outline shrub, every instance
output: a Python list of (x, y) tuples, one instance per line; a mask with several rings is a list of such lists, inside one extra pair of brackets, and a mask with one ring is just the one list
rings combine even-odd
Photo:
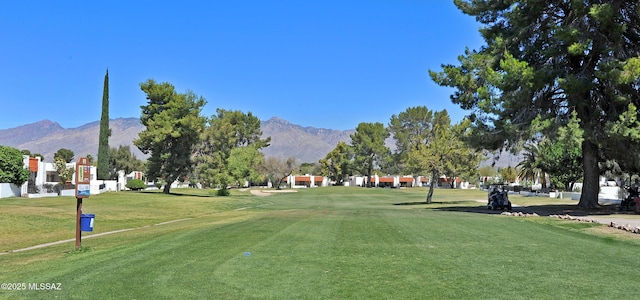
[(217, 189), (210, 193), (210, 194), (214, 194), (216, 196), (230, 196), (230, 191), (228, 189), (224, 188), (219, 188), (221, 189)]
[(50, 184), (44, 184), (43, 187), (46, 191), (48, 193), (53, 193), (54, 190), (53, 189), (54, 185)]
[(125, 186), (126, 187), (130, 189), (135, 191), (140, 190), (147, 188), (147, 185), (142, 180), (138, 179), (133, 179), (129, 181), (128, 181)]
[(218, 190), (218, 196), (230, 196), (230, 191), (227, 189), (222, 189)]
[(6, 146), (0, 146), (0, 183), (12, 183), (18, 186), (20, 186), (29, 179), (30, 174), (29, 170), (24, 167), (24, 164), (22, 154), (18, 149)]

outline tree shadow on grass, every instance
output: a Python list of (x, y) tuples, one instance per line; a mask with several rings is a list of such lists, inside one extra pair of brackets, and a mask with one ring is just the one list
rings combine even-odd
[(206, 198), (215, 197), (215, 195), (211, 195), (199, 193), (188, 193), (182, 192), (180, 193), (170, 192), (166, 194), (160, 191), (137, 191), (137, 193), (152, 194), (156, 195), (171, 196), (179, 196), (200, 197), (204, 197)]
[(403, 206), (408, 205), (408, 206), (417, 205), (425, 205), (444, 204), (466, 204), (475, 203), (475, 201), (462, 200), (460, 201), (448, 201), (444, 202), (434, 201), (430, 203), (429, 204), (424, 201), (416, 202), (410, 202), (394, 203), (393, 205)]
[[(535, 213), (541, 216), (559, 215), (584, 216), (593, 216), (616, 215), (634, 214), (634, 212), (619, 211), (617, 205), (610, 204), (608, 205), (602, 205), (601, 208), (595, 209), (583, 209), (578, 207), (577, 204), (546, 204), (542, 205), (514, 206), (510, 212), (518, 212), (531, 214)], [(444, 211), (451, 211), (475, 213), (490, 214), (500, 214), (504, 211), (498, 210), (489, 210), (486, 205), (463, 206), (457, 205), (459, 206), (433, 207), (426, 207), (425, 209), (439, 210)]]

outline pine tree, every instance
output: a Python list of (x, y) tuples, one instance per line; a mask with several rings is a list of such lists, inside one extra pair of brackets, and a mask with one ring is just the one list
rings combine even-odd
[[(640, 107), (640, 8), (638, 0), (598, 1), (593, 0), (575, 1), (558, 0), (540, 1), (454, 0), (455, 4), (465, 13), (476, 18), (482, 25), (480, 31), (486, 43), (478, 50), (467, 50), (459, 58), (460, 66), (445, 64), (441, 72), (430, 72), (432, 79), (440, 85), (455, 88), (451, 100), (462, 108), (471, 111), (474, 139), (480, 147), (490, 150), (512, 148), (529, 140), (535, 141), (539, 135), (547, 135), (567, 124), (574, 110), (579, 120), (579, 127), (583, 132), (581, 148), (582, 153), (583, 187), (578, 207), (591, 208), (598, 207), (599, 181), (602, 163), (621, 158), (625, 161), (640, 147), (640, 141), (617, 135), (611, 129), (624, 127), (622, 117), (639, 114), (633, 107)], [(552, 123), (542, 133), (532, 125), (536, 119)]]
[(160, 180), (166, 183), (162, 192), (168, 194), (174, 181), (189, 175), (193, 170), (193, 164), (192, 160), (196, 145), (201, 142), (200, 135), (204, 128), (206, 119), (199, 114), (206, 103), (205, 99), (189, 91), (185, 93), (177, 93), (173, 85), (169, 83), (156, 83), (152, 78), (140, 84), (141, 89), (147, 94), (148, 105), (141, 106), (142, 111), (140, 119), (146, 129), (139, 133), (139, 138), (134, 140), (134, 144), (145, 154), (151, 154), (147, 161), (147, 177), (152, 180)]
[(105, 75), (104, 82), (102, 104), (102, 111), (100, 123), (99, 145), (98, 154), (97, 179), (102, 180), (110, 179), (109, 176), (110, 173), (108, 168), (109, 162), (109, 138), (111, 135), (111, 131), (109, 127), (109, 85), (108, 68)]

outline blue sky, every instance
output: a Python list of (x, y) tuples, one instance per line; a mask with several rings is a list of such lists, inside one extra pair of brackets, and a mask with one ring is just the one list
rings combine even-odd
[(146, 104), (145, 94), (139, 88), (140, 83), (150, 78), (173, 84), (179, 93), (190, 90), (208, 100), (202, 114), (210, 116), (219, 108), (251, 112), (263, 120), (276, 116), (298, 125), (345, 130), (355, 128), (359, 122), (380, 122), (387, 124), (391, 116), (413, 106), (424, 105), (433, 110), (447, 109), (455, 121), (467, 114), (451, 103), (449, 96), (453, 90), (435, 85), (428, 76), (428, 69), (439, 70), (442, 63), (455, 63), (466, 47), (477, 50), (483, 43), (474, 19), (461, 13), (450, 0), (274, 1), (116, 1), (6, 1), (0, 14), (0, 129), (10, 128), (46, 119), (58, 122), (65, 128), (73, 128), (100, 119), (104, 73), (108, 67), (110, 80), (110, 117), (140, 117), (140, 105)]

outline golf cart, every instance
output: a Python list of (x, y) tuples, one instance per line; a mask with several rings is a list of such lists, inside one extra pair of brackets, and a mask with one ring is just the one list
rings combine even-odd
[(507, 209), (508, 211), (512, 211), (512, 205), (508, 197), (508, 191), (506, 185), (491, 185), (489, 188), (487, 208), (491, 210), (503, 210)]
[(637, 204), (640, 203), (640, 192), (637, 186), (633, 186), (629, 187), (625, 187), (626, 192), (627, 196), (621, 201), (620, 208), (621, 211), (628, 211), (632, 210), (636, 212), (640, 212), (640, 206)]

